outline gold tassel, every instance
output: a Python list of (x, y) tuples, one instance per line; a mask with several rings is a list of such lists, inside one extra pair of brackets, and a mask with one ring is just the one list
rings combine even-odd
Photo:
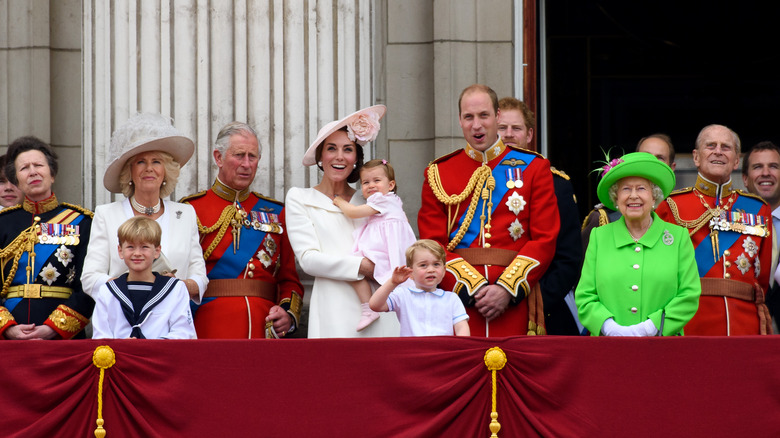
[(100, 374), (98, 388), (98, 410), (96, 424), (97, 422), (97, 428), (94, 433), (96, 438), (104, 438), (106, 435), (106, 431), (103, 427), (104, 422), (102, 416), (102, 408), (103, 400), (102, 398), (104, 375), (105, 370), (113, 366), (116, 363), (114, 351), (108, 346), (104, 345), (102, 346), (98, 346), (93, 353), (93, 364), (100, 369)]
[(491, 433), (491, 438), (498, 438), (497, 434), (501, 426), (497, 420), (498, 416), (497, 409), (497, 388), (496, 371), (503, 369), (507, 361), (506, 355), (500, 347), (492, 347), (485, 352), (484, 361), (487, 369), (491, 371), (492, 391), (492, 402), (491, 421), (489, 426)]

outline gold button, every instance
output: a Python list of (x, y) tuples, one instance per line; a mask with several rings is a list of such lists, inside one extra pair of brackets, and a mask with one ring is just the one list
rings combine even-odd
[(727, 261), (724, 262), (725, 267), (727, 267), (727, 268), (731, 266), (731, 262)]
[(731, 274), (729, 273), (725, 273), (724, 276), (724, 278), (728, 279), (731, 278)]
[(730, 252), (729, 250), (725, 250), (723, 254), (725, 256), (730, 256)]
[(492, 246), (488, 243), (485, 243), (484, 246), (485, 248), (489, 248)]
[(506, 274), (505, 277), (509, 279), (513, 278), (512, 277), (512, 275), (510, 274)]
[(248, 277), (253, 278), (254, 275), (253, 272), (249, 271), (247, 274)]
[(249, 269), (252, 270), (256, 269), (255, 268), (255, 265), (252, 263), (249, 264)]

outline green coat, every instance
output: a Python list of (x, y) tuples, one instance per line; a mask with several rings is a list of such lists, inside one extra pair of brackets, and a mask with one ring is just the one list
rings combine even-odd
[(623, 216), (618, 221), (593, 229), (584, 262), (581, 278), (575, 292), (575, 298), (581, 323), (595, 336), (600, 335), (603, 323), (611, 317), (620, 325), (627, 326), (640, 323), (650, 318), (656, 327), (661, 328), (664, 336), (681, 334), (683, 328), (696, 312), (701, 291), (701, 286), (694, 254), (694, 249), (686, 228), (665, 222), (652, 212), (653, 223), (637, 244), (627, 230)]

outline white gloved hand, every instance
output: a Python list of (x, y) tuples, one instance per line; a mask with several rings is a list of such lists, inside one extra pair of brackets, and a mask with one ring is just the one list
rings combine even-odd
[(613, 318), (608, 318), (603, 324), (601, 329), (601, 333), (606, 336), (630, 336), (627, 334), (625, 334), (626, 330), (626, 327), (620, 325), (615, 322)]
[(644, 321), (644, 322), (632, 325), (625, 328), (629, 329), (631, 334), (628, 336), (657, 336), (658, 330), (650, 318)]

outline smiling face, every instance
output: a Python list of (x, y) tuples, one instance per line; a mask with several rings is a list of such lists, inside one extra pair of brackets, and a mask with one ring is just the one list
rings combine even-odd
[(131, 176), (136, 192), (156, 193), (156, 197), (159, 197), (159, 192), (165, 177), (165, 168), (162, 156), (159, 152), (150, 151), (139, 154), (130, 159), (130, 164)]
[(490, 97), (487, 93), (480, 91), (473, 91), (464, 95), (461, 101), (460, 116), (459, 118), (464, 137), (473, 148), (483, 152), (493, 145), (497, 141), (498, 135), (497, 119), (498, 115), (494, 109), (493, 103)]
[(161, 247), (148, 242), (136, 242), (124, 241), (118, 248), (120, 257), (126, 264), (132, 276), (138, 276), (150, 272), (151, 267), (154, 262), (160, 255), (161, 251)]
[(358, 159), (357, 152), (357, 145), (349, 139), (347, 132), (343, 130), (338, 130), (326, 138), (323, 142), (321, 149), (320, 162), (322, 163), (323, 179), (327, 179), (333, 182), (345, 182), (354, 169)]
[(19, 154), (15, 160), (16, 177), (18, 181), (18, 187), (29, 199), (36, 202), (46, 199), (52, 195), (52, 185), (54, 181), (47, 159), (43, 152), (36, 150), (29, 150)]
[(378, 166), (376, 167), (368, 168), (362, 167), (360, 174), (361, 188), (364, 198), (367, 199), (373, 194), (378, 192), (385, 195), (390, 192), (395, 188), (395, 181), (391, 181), (388, 177), (386, 172), (383, 166)]
[(780, 202), (780, 155), (776, 150), (770, 149), (760, 150), (751, 153), (744, 159), (748, 160), (747, 170), (747, 174), (743, 174), (743, 181), (749, 192), (759, 195), (774, 209)]
[(731, 174), (739, 165), (739, 153), (734, 136), (728, 128), (718, 125), (713, 125), (702, 131), (697, 141), (696, 147), (692, 154), (694, 162), (700, 174), (707, 179), (717, 184), (722, 184), (729, 181)]
[(644, 178), (638, 177), (627, 177), (617, 181), (617, 200), (616, 205), (627, 221), (634, 220), (643, 220), (649, 217), (654, 205), (654, 202), (651, 182)]
[(533, 137), (533, 129), (529, 129), (521, 111), (514, 109), (504, 109), (500, 111), (498, 119), (498, 132), (501, 136), (504, 144), (523, 148), (527, 148)]
[(229, 146), (223, 155), (217, 149), (213, 152), (215, 161), (219, 169), (218, 176), (223, 183), (236, 190), (243, 190), (249, 187), (253, 181), (256, 173), (260, 157), (259, 150), (259, 144), (257, 138), (252, 135), (245, 135), (241, 133), (230, 136)]
[(445, 270), (445, 266), (441, 259), (430, 251), (424, 248), (417, 248), (414, 253), (412, 261), (412, 272), (411, 277), (417, 288), (424, 291), (431, 292), (435, 291), (438, 285), (444, 277)]

